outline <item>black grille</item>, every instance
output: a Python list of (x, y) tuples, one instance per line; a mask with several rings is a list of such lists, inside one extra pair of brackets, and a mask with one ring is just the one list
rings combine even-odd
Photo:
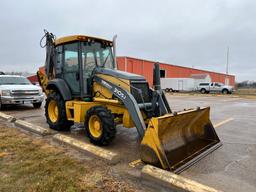
[[(134, 97), (138, 104), (139, 103), (143, 103), (143, 101), (145, 102), (149, 102), (151, 101), (151, 97), (148, 84), (147, 82), (131, 82), (131, 93)], [(142, 93), (142, 97), (141, 95)]]
[(38, 95), (39, 93), (39, 91), (37, 90), (13, 90), (11, 94), (14, 96), (27, 96)]

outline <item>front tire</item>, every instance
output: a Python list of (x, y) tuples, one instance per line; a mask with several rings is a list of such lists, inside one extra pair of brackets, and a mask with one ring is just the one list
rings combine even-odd
[(39, 103), (33, 103), (33, 107), (36, 108), (40, 108), (42, 104), (42, 102), (37, 102)]
[(85, 127), (86, 133), (90, 140), (90, 142), (96, 145), (102, 146), (103, 145), (107, 145), (115, 138), (116, 132), (116, 128), (114, 120), (114, 115), (106, 107), (100, 106), (96, 106), (89, 109), (86, 114), (85, 121)]
[(6, 108), (7, 107), (3, 104), (2, 103), (0, 99), (0, 110), (2, 110)]
[(60, 94), (56, 92), (52, 92), (54, 93), (50, 93), (47, 97), (45, 107), (45, 116), (50, 128), (58, 131), (67, 130), (68, 130), (73, 123), (73, 122), (67, 120), (66, 114), (65, 103)]

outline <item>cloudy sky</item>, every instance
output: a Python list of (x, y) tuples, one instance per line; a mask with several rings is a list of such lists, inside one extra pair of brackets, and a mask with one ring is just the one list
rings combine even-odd
[(236, 81), (249, 80), (256, 80), (256, 1), (250, 0), (163, 0), (156, 1), (146, 0), (74, 0), (70, 1), (58, 0), (0, 0), (0, 7), (0, 71), (24, 71), (35, 72), (39, 66), (44, 65), (45, 51), (39, 47), (39, 41), (43, 33), (44, 28), (58, 36), (74, 34), (87, 34), (112, 39), (114, 34), (118, 34), (118, 46), (117, 55), (122, 56), (129, 56), (156, 61), (221, 72), (225, 72), (227, 46), (230, 48), (229, 64), (230, 64), (229, 72), (236, 75)]

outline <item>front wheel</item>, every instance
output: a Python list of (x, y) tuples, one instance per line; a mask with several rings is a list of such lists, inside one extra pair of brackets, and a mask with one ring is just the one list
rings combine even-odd
[(3, 104), (2, 103), (0, 99), (0, 110), (1, 110), (5, 109), (5, 105)]
[(42, 102), (36, 102), (38, 103), (33, 103), (34, 108), (40, 108), (42, 104)]
[(58, 131), (67, 130), (68, 130), (73, 123), (70, 121), (68, 121), (66, 115), (65, 102), (62, 98), (60, 94), (56, 92), (52, 92), (54, 93), (50, 93), (47, 97), (45, 107), (45, 114), (47, 122), (48, 123), (50, 128)]
[(114, 115), (106, 107), (100, 106), (96, 106), (89, 109), (86, 114), (85, 121), (85, 127), (87, 135), (89, 138), (91, 143), (95, 144), (96, 145), (108, 145), (115, 137), (116, 132), (116, 128), (114, 120)]

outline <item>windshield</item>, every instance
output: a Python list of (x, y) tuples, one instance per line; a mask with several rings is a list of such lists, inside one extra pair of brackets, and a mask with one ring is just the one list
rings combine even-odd
[(17, 84), (21, 84), (26, 85), (31, 84), (29, 80), (27, 78), (23, 77), (8, 77), (4, 76), (6, 77), (0, 77), (0, 85), (6, 85)]
[(112, 53), (112, 50), (110, 46), (104, 45), (102, 43), (98, 42), (84, 42), (82, 45), (82, 57), (83, 61), (84, 69), (89, 69), (97, 67), (95, 66), (102, 67), (113, 69), (114, 67), (114, 61)]

